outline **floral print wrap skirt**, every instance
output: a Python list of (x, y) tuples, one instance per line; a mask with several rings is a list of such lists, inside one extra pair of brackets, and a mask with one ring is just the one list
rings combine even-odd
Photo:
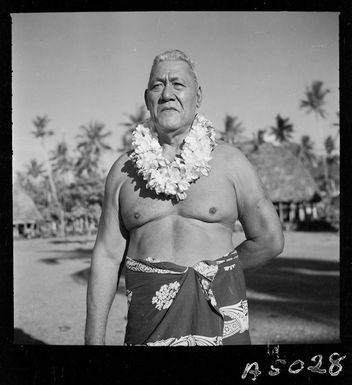
[(220, 258), (212, 261), (208, 260), (198, 262), (192, 267), (181, 266), (171, 262), (161, 262), (151, 258), (145, 260), (126, 258), (126, 292), (128, 304), (128, 310), (125, 340), (125, 345), (168, 346), (205, 346), (228, 345), (250, 345), (248, 311), (244, 276), (241, 263), (235, 250)]

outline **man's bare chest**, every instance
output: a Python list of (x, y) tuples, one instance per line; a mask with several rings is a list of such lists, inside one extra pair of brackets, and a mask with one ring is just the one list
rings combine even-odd
[(212, 170), (208, 176), (199, 178), (196, 182), (192, 183), (187, 193), (186, 199), (178, 202), (173, 199), (167, 198), (161, 194), (157, 195), (154, 191), (150, 190), (145, 187), (145, 183), (140, 176), (131, 173), (121, 188), (119, 195), (119, 203), (121, 216), (127, 230), (131, 230), (153, 221), (169, 216), (179, 216), (209, 223), (222, 223), (232, 225), (238, 217), (235, 189), (220, 170)]

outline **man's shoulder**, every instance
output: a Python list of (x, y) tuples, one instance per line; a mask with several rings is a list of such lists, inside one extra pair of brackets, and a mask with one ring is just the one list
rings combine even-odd
[(107, 184), (110, 185), (115, 185), (123, 182), (126, 178), (129, 170), (132, 166), (133, 168), (132, 163), (129, 157), (129, 152), (125, 152), (119, 156), (115, 161), (111, 167), (109, 172), (107, 176)]
[(222, 142), (217, 145), (214, 150), (214, 158), (217, 162), (218, 166), (223, 170), (230, 179), (241, 179), (252, 178), (254, 169), (253, 166), (244, 153), (233, 145), (226, 143)]
[(124, 152), (115, 160), (110, 170), (110, 171), (114, 172), (121, 171), (124, 166), (130, 161), (129, 154), (129, 152)]
[(222, 141), (218, 141), (216, 146), (214, 150), (214, 156), (218, 157), (221, 161), (228, 162), (237, 161), (242, 159), (246, 159), (245, 155), (243, 153), (240, 149), (236, 148), (235, 146)]

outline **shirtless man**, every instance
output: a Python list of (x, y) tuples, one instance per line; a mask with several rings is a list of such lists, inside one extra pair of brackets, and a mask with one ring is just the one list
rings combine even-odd
[[(264, 193), (257, 175), (246, 157), (236, 148), (225, 143), (218, 143), (211, 151), (210, 172), (193, 181), (186, 190), (186, 197), (179, 198), (156, 190), (147, 184), (129, 153), (125, 153), (115, 162), (107, 176), (103, 208), (97, 237), (93, 252), (87, 295), (87, 318), (85, 336), (85, 344), (105, 344), (105, 336), (108, 314), (117, 289), (119, 268), (121, 263), (126, 263), (126, 286), (130, 304), (125, 341), (125, 345), (198, 345), (249, 344), (247, 303), (242, 269), (258, 266), (281, 253), (283, 249), (283, 235), (280, 222), (273, 206)], [(150, 113), (150, 121), (165, 159), (172, 161), (182, 152), (186, 138), (194, 124), (198, 122), (197, 111), (202, 101), (202, 91), (197, 79), (193, 63), (181, 50), (165, 51), (154, 59), (145, 96), (146, 105)], [(242, 225), (246, 239), (234, 249), (232, 233), (237, 218)]]

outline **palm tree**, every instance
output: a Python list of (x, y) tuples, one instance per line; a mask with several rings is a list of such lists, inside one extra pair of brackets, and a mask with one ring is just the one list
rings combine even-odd
[(339, 167), (339, 156), (335, 153), (336, 147), (336, 143), (334, 138), (330, 135), (324, 140), (324, 146), (326, 153), (326, 165), (328, 170), (329, 184), (330, 192), (334, 194), (337, 190), (336, 189), (336, 181), (333, 174), (334, 167)]
[(57, 143), (56, 148), (52, 151), (51, 152), (51, 157), (50, 159), (53, 163), (52, 168), (55, 173), (63, 173), (71, 171), (72, 167), (72, 159), (69, 155), (68, 152), (68, 148), (67, 144), (65, 140), (60, 141), (62, 142)]
[(35, 159), (31, 159), (29, 165), (26, 165), (26, 171), (27, 175), (32, 177), (35, 181), (37, 179), (44, 174), (45, 170), (44, 167), (44, 163), (37, 163), (39, 162)]
[(335, 142), (335, 141), (331, 135), (330, 135), (325, 139), (324, 143), (324, 147), (327, 155), (327, 158), (331, 158), (333, 155), (332, 156), (333, 151), (336, 149)]
[(325, 118), (327, 114), (326, 110), (322, 107), (326, 104), (325, 97), (331, 91), (328, 89), (323, 89), (323, 81), (313, 81), (311, 87), (306, 87), (305, 95), (306, 99), (300, 101), (300, 108), (305, 109), (307, 113), (314, 113), (318, 117)]
[(333, 123), (333, 126), (338, 127), (340, 127), (340, 120), (339, 111), (337, 111), (336, 114), (337, 118), (337, 122)]
[(253, 134), (253, 138), (252, 142), (254, 146), (254, 150), (258, 149), (261, 144), (265, 143), (265, 139), (264, 137), (266, 133), (266, 129), (259, 129), (254, 133)]
[(298, 155), (304, 164), (306, 164), (309, 166), (314, 166), (316, 163), (316, 156), (314, 152), (314, 143), (308, 135), (303, 135), (301, 138), (299, 146), (299, 151)]
[(225, 132), (221, 132), (220, 134), (222, 139), (226, 142), (230, 144), (234, 144), (239, 141), (238, 140), (239, 135), (246, 129), (242, 126), (242, 122), (239, 121), (238, 117), (226, 114), (225, 121)]
[(144, 105), (140, 105), (142, 106), (138, 107), (135, 114), (125, 114), (129, 117), (129, 121), (124, 123), (119, 124), (127, 128), (127, 130), (123, 136), (122, 139), (122, 148), (118, 148), (117, 151), (120, 152), (125, 152), (131, 150), (132, 134), (133, 131), (136, 126), (141, 123), (145, 121), (147, 117), (147, 111)]
[(88, 175), (98, 172), (99, 164), (102, 155), (104, 151), (113, 149), (106, 142), (105, 144), (105, 139), (113, 133), (110, 131), (104, 132), (105, 125), (103, 123), (95, 121), (97, 122), (91, 122), (87, 125), (89, 126), (83, 125), (79, 128), (84, 132), (76, 136), (79, 140), (77, 147), (79, 153), (79, 157), (76, 165), (78, 174), (80, 175), (84, 174)]
[(31, 193), (30, 195), (34, 195), (36, 191), (41, 189), (44, 181), (47, 177), (44, 166), (44, 163), (38, 163), (36, 159), (31, 159), (29, 164), (26, 165), (26, 171), (23, 175), (21, 184), (27, 191)]
[(47, 129), (47, 124), (49, 123), (50, 119), (45, 115), (43, 116), (37, 116), (33, 121), (33, 123), (36, 129), (36, 130), (31, 133), (37, 138), (41, 139), (41, 141), (43, 141), (45, 137), (54, 135), (54, 131), (52, 130)]
[(334, 127), (338, 127), (338, 130), (334, 139), (336, 141), (338, 138), (340, 134), (340, 120), (339, 111), (337, 111), (336, 114), (337, 118), (337, 122), (335, 122), (332, 124)]
[(263, 144), (265, 141), (264, 137), (266, 132), (266, 129), (259, 129), (258, 128), (256, 137), (259, 144)]
[(47, 175), (54, 203), (58, 207), (59, 213), (59, 220), (60, 224), (59, 228), (60, 232), (60, 236), (64, 234), (64, 213), (58, 198), (56, 186), (53, 178), (51, 164), (49, 160), (48, 153), (46, 146), (45, 139), (50, 136), (54, 135), (54, 131), (47, 128), (47, 125), (50, 120), (45, 114), (44, 116), (38, 116), (32, 121), (35, 127), (35, 131), (31, 131), (34, 137), (40, 140), (42, 147), (44, 151), (46, 168), (47, 168)]
[(292, 139), (293, 128), (293, 124), (289, 123), (289, 118), (284, 118), (279, 115), (281, 114), (278, 114), (275, 119), (276, 119), (276, 124), (277, 125), (269, 127), (271, 128), (271, 133), (279, 143), (288, 142)]
[[(325, 118), (327, 114), (326, 110), (323, 108), (326, 103), (326, 95), (331, 91), (328, 89), (324, 89), (323, 82), (321, 81), (313, 81), (311, 87), (306, 87), (305, 95), (305, 99), (300, 101), (300, 108), (305, 109), (307, 114), (313, 113), (315, 117), (317, 129), (320, 136), (320, 142), (324, 142), (323, 141), (324, 134), (323, 129), (320, 125), (320, 120)], [(328, 172), (327, 168), (326, 159), (324, 155), (322, 155), (323, 164), (324, 170), (324, 179), (327, 186), (328, 183)]]

